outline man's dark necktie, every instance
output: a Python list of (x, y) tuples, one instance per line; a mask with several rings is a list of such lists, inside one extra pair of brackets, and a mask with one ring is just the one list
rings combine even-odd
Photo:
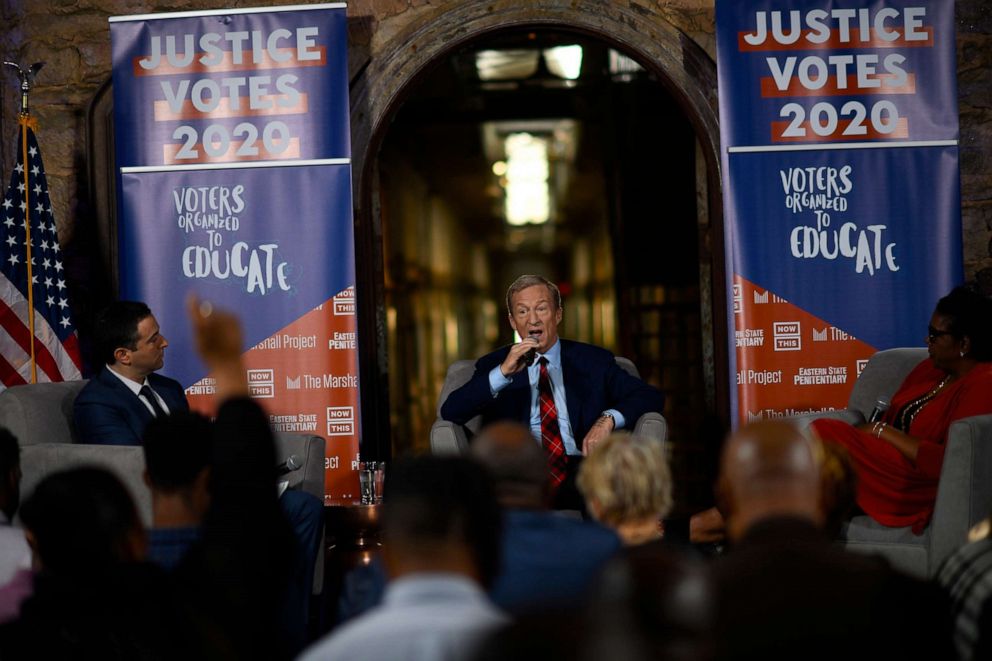
[(549, 361), (543, 356), (539, 359), (540, 371), (538, 386), (538, 400), (540, 409), (542, 444), (547, 454), (552, 489), (557, 489), (565, 479), (567, 470), (567, 463), (564, 445), (560, 430), (558, 414), (554, 399), (552, 386), (547, 366)]
[(160, 405), (156, 396), (152, 389), (147, 385), (143, 385), (138, 393), (143, 396), (150, 404), (156, 418), (161, 418), (166, 416), (167, 414)]

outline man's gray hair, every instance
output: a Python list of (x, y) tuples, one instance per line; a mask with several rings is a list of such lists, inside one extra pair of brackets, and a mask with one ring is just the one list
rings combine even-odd
[(533, 286), (539, 285), (543, 285), (547, 287), (551, 293), (557, 309), (562, 309), (562, 299), (561, 294), (557, 286), (553, 282), (542, 276), (538, 275), (529, 274), (518, 277), (509, 287), (506, 294), (506, 306), (509, 313), (512, 314), (511, 303), (514, 294)]

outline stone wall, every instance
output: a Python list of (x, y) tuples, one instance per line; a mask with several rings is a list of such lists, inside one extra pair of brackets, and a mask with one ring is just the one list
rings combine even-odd
[[(63, 243), (70, 242), (85, 198), (86, 110), (96, 92), (111, 74), (108, 16), (212, 8), (218, 6), (216, 0), (0, 0), (0, 20), (5, 27), (0, 37), (0, 57), (25, 64), (46, 61), (32, 97), (34, 113), (41, 124), (40, 136), (56, 218)], [(962, 193), (964, 228), (964, 257), (967, 277), (980, 279), (992, 292), (992, 11), (987, 0), (957, 0)], [(354, 76), (392, 39), (410, 24), (460, 5), (475, 3), (485, 10), (519, 0), (353, 0), (349, 5), (349, 62)], [(612, 0), (648, 17), (653, 16), (682, 30), (715, 59), (713, 0)], [(0, 155), (4, 187), (12, 168), (17, 107), (16, 79), (6, 68), (0, 76), (2, 107)], [(234, 1), (227, 3), (230, 7), (272, 5), (281, 3)], [(559, 0), (563, 8), (573, 4), (568, 0)]]

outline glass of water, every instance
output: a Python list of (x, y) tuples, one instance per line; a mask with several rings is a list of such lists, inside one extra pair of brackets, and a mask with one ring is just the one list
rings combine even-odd
[(359, 462), (359, 476), (361, 500), (361, 504), (370, 505), (375, 503), (375, 478), (376, 462), (369, 461)]

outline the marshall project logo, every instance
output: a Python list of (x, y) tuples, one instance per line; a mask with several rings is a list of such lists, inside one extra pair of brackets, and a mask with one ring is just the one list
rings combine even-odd
[(801, 334), (801, 326), (800, 322), (795, 321), (793, 322), (776, 322), (773, 324), (774, 346), (774, 351), (800, 351), (802, 347)]
[(786, 300), (768, 291), (766, 291), (759, 293), (756, 289), (753, 293), (753, 300), (754, 304), (782, 303), (786, 303)]
[(814, 342), (836, 341), (854, 341), (854, 337), (837, 328), (832, 326), (828, 326), (821, 329), (812, 328), (812, 338)]
[(274, 391), (274, 370), (270, 369), (249, 369), (247, 373), (249, 388), (251, 396), (255, 398), (273, 398), (275, 394)]
[(354, 407), (348, 406), (342, 406), (340, 407), (327, 407), (326, 411), (327, 421), (327, 436), (350, 436), (355, 434), (355, 426)]
[(743, 303), (742, 286), (739, 284), (733, 284), (733, 310), (735, 314), (740, 314), (743, 310)]
[(856, 362), (856, 373), (859, 378), (864, 369), (868, 363), (868, 359), (858, 359)]
[(783, 375), (783, 370), (748, 370), (737, 371), (737, 385), (761, 385), (778, 384), (782, 383)]
[(299, 413), (300, 414), (278, 415), (270, 415), (270, 425), (274, 431), (287, 432), (316, 432), (318, 423), (317, 414)]
[(253, 348), (254, 350), (283, 349), (305, 349), (317, 347), (317, 335), (304, 335), (276, 334), (262, 341)]
[(819, 385), (830, 385), (845, 384), (847, 381), (847, 366), (829, 366), (827, 367), (820, 367), (800, 368), (798, 372), (794, 376), (794, 385), (804, 386)]
[(795, 416), (822, 413), (835, 410), (833, 407), (824, 407), (822, 408), (796, 409), (791, 408), (779, 409), (763, 409), (756, 411), (747, 410), (747, 421), (750, 422), (765, 420), (795, 417)]
[(355, 301), (355, 291), (354, 287), (350, 287), (339, 294), (333, 297), (333, 312), (335, 316), (349, 316), (354, 315), (356, 306)]
[(295, 377), (286, 376), (286, 386), (287, 390), (297, 390), (301, 389), (308, 390), (358, 388), (358, 376), (350, 373), (342, 375), (328, 374), (302, 374)]
[(765, 339), (764, 329), (743, 329), (735, 331), (735, 337), (736, 347), (762, 347)]

